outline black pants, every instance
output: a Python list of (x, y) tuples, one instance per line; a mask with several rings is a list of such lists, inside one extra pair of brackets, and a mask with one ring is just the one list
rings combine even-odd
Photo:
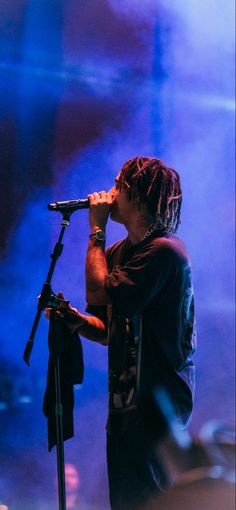
[(155, 455), (154, 444), (146, 432), (142, 422), (134, 416), (126, 431), (119, 432), (116, 427), (108, 427), (107, 442), (107, 453), (108, 473), (111, 510), (140, 510), (148, 504), (153, 502), (161, 491), (166, 487), (166, 478), (162, 467)]

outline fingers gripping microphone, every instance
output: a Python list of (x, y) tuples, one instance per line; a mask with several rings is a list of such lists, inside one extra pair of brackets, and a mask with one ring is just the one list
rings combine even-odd
[(48, 204), (48, 209), (51, 211), (58, 211), (62, 213), (69, 212), (71, 213), (77, 210), (89, 208), (89, 200), (87, 199), (79, 199), (77, 200), (73, 200), (57, 202), (52, 203)]

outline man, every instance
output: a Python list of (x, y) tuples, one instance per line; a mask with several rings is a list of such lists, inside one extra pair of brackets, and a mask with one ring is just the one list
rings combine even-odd
[[(177, 414), (185, 424), (188, 420), (192, 409), (194, 385), (194, 370), (192, 356), (194, 349), (194, 314), (190, 264), (184, 243), (174, 235), (180, 222), (180, 211), (182, 197), (178, 173), (156, 158), (137, 157), (126, 162), (117, 177), (113, 188), (107, 193), (103, 191), (89, 195), (90, 207), (90, 231), (86, 262), (86, 294), (90, 316), (84, 315), (69, 305), (61, 303), (64, 320), (85, 337), (108, 346), (109, 358), (109, 413), (107, 427), (107, 451), (111, 510), (135, 510), (152, 501), (155, 496), (165, 485), (165, 476), (154, 452), (153, 441), (153, 424), (148, 421), (148, 407), (146, 403), (150, 401), (154, 389), (159, 385), (163, 385), (171, 398)], [(109, 215), (112, 220), (124, 224), (129, 236), (105, 250), (105, 231)], [(158, 438), (158, 420), (154, 427)]]

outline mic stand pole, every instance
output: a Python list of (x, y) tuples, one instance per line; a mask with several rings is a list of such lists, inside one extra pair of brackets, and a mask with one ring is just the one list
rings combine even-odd
[(55, 393), (55, 409), (56, 431), (57, 464), (58, 488), (59, 510), (66, 510), (66, 501), (65, 478), (64, 455), (63, 428), (63, 417), (61, 396), (60, 377), (60, 354), (63, 350), (64, 338), (61, 324), (61, 320), (56, 314), (56, 309), (52, 309), (50, 320), (49, 333), (49, 348), (52, 358), (54, 369)]
[(29, 339), (26, 344), (23, 356), (24, 360), (28, 366), (34, 343), (34, 339), (42, 312), (47, 307), (52, 308), (49, 330), (49, 348), (52, 358), (54, 366), (55, 388), (56, 401), (55, 406), (56, 434), (57, 458), (58, 489), (59, 505), (59, 510), (66, 510), (65, 472), (64, 461), (64, 445), (63, 440), (62, 409), (60, 379), (60, 354), (63, 349), (63, 335), (60, 318), (56, 314), (56, 310), (59, 305), (59, 300), (52, 290), (50, 285), (55, 268), (57, 260), (62, 253), (63, 247), (62, 241), (65, 230), (69, 225), (72, 211), (64, 210), (63, 212), (62, 226), (58, 240), (51, 255), (52, 260), (49, 269), (47, 277), (42, 289), (38, 304), (37, 311), (33, 324)]

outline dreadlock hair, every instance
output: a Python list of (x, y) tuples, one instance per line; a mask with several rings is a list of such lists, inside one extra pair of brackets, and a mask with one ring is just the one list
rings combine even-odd
[(156, 218), (156, 224), (158, 228), (165, 228), (167, 231), (175, 233), (180, 223), (180, 214), (182, 198), (179, 175), (176, 171), (168, 167), (160, 159), (145, 157), (136, 157), (127, 161), (122, 168), (116, 185), (119, 190), (126, 190), (128, 195), (128, 200), (135, 200), (139, 205), (146, 204), (150, 213)]

